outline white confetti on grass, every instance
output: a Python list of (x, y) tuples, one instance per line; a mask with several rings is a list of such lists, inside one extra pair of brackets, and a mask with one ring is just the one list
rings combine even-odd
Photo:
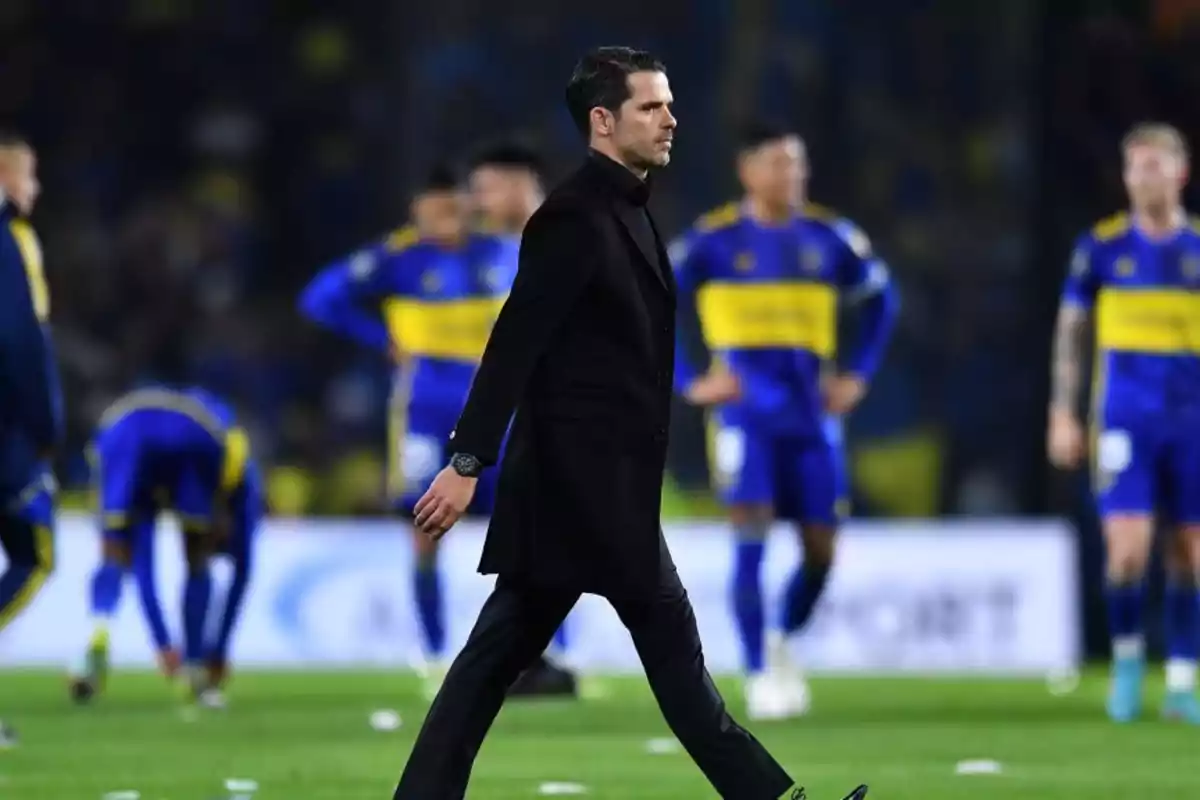
[(661, 755), (677, 753), (681, 750), (681, 745), (676, 739), (668, 737), (649, 739), (645, 744), (646, 752), (656, 755)]
[(569, 782), (544, 782), (539, 787), (538, 794), (546, 796), (581, 795), (586, 794), (587, 790), (585, 786), (581, 784)]
[(955, 772), (959, 775), (997, 775), (1002, 773), (1003, 769), (1001, 764), (997, 761), (985, 759), (973, 759), (960, 761), (956, 765)]

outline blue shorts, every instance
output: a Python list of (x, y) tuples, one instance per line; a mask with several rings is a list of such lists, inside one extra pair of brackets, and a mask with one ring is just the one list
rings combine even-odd
[(844, 456), (839, 438), (791, 438), (759, 433), (738, 427), (724, 426), (717, 429), (714, 439), (712, 456), (714, 480), (721, 500), (727, 505), (771, 505), (777, 518), (801, 523), (837, 525), (845, 514), (848, 496), (848, 483)]
[(1156, 422), (1152, 424), (1115, 425), (1110, 422), (1101, 428), (1096, 437), (1093, 462), (1093, 486), (1101, 516), (1124, 514), (1161, 514), (1162, 518), (1176, 524), (1200, 524), (1200, 431), (1179, 429)]
[[(392, 474), (388, 477), (394, 512), (411, 514), (416, 503), (428, 488), (436, 476), (447, 464), (454, 451), (450, 446), (450, 435), (457, 420), (440, 415), (425, 415), (411, 414), (405, 428), (396, 433), (392, 445), (396, 450), (391, 461)], [(493, 511), (499, 469), (491, 468), (484, 471), (479, 480), (469, 513), (474, 515), (487, 516)]]

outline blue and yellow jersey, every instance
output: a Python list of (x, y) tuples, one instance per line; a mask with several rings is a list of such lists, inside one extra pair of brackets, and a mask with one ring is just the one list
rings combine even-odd
[[(823, 414), (819, 383), (824, 367), (838, 358), (838, 316), (843, 301), (876, 300), (864, 305), (858, 346), (843, 359), (845, 368), (868, 379), (877, 368), (898, 310), (885, 263), (874, 254), (866, 235), (852, 223), (814, 205), (785, 224), (770, 227), (750, 219), (740, 204), (731, 203), (701, 217), (694, 227), (671, 247), (681, 299), (692, 295), (705, 344), (713, 356), (738, 375), (743, 385), (743, 398), (719, 410), (724, 423), (799, 435), (820, 435)], [(695, 366), (678, 357), (677, 388), (681, 390), (696, 376)]]
[(9, 500), (44, 475), (47, 468), (45, 459), (60, 441), (64, 430), (61, 390), (49, 327), (50, 300), (43, 271), (42, 250), (34, 230), (0, 194), (0, 502)]
[(492, 327), (516, 275), (520, 238), (473, 234), (459, 248), (451, 250), (419, 237), (414, 228), (405, 227), (378, 243), (326, 267), (308, 286), (300, 299), (303, 314), (322, 325), (370, 347), (394, 350), (404, 355), (407, 375), (403, 382), (408, 405), (415, 408), (423, 406), (447, 407), (456, 414), (465, 398)]
[(119, 528), (129, 524), (134, 516), (152, 514), (169, 507), (177, 512), (185, 524), (209, 525), (219, 504), (228, 502), (256, 477), (248, 436), (227, 404), (202, 389), (177, 390), (163, 387), (137, 389), (116, 400), (104, 413), (98, 425), (92, 448), (95, 482), (105, 529)]
[(1096, 354), (1094, 405), (1109, 425), (1150, 415), (1200, 414), (1200, 220), (1191, 219), (1168, 239), (1153, 240), (1140, 233), (1128, 214), (1118, 214), (1097, 224), (1077, 241), (1063, 291), (1062, 303), (1094, 313)]

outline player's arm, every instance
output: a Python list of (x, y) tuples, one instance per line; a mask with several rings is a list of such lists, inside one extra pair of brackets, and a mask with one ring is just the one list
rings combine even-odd
[(376, 304), (384, 293), (382, 264), (386, 256), (383, 247), (373, 247), (326, 266), (305, 288), (300, 296), (299, 307), (302, 314), (313, 322), (369, 348), (387, 352), (390, 345), (388, 331), (380, 315), (367, 309), (372, 303)]
[(13, 223), (11, 232), (17, 247), (12, 251), (15, 257), (0, 265), (0, 298), (3, 302), (3, 314), (0, 320), (6, 388), (15, 422), (31, 437), (40, 453), (48, 457), (60, 443), (64, 434), (63, 405), (57, 365), (49, 323), (49, 300), (42, 270), (40, 247), (31, 229), (19, 222)]
[(1095, 268), (1093, 246), (1090, 237), (1085, 237), (1077, 243), (1065, 281), (1052, 345), (1051, 390), (1047, 444), (1050, 459), (1056, 466), (1069, 469), (1078, 465), (1084, 454), (1083, 427), (1079, 419), (1079, 412), (1084, 400), (1083, 395), (1084, 361), (1088, 347), (1088, 333), (1091, 313), (1099, 286), (1099, 279)]
[(677, 293), (676, 356), (673, 385), (676, 392), (691, 404), (701, 406), (713, 405), (735, 399), (740, 393), (740, 386), (736, 377), (726, 370), (713, 369), (713, 359), (703, 335), (703, 328), (696, 296), (709, 277), (710, 242), (706, 236), (692, 232), (684, 235), (672, 245), (671, 259), (675, 274)]
[(856, 339), (845, 360), (845, 370), (865, 383), (870, 381), (880, 365), (899, 315), (900, 299), (886, 263), (874, 253), (869, 241), (863, 232), (851, 223), (843, 221), (834, 226), (843, 246), (843, 256), (839, 272), (839, 290), (843, 302), (856, 308), (858, 327)]
[(485, 466), (496, 464), (501, 443), (519, 399), (537, 363), (597, 269), (597, 248), (593, 245), (599, 235), (586, 213), (572, 208), (543, 208), (528, 224), (522, 236), (518, 271), (509, 295), (495, 323), (459, 421), (452, 436), (452, 450), (476, 457)]

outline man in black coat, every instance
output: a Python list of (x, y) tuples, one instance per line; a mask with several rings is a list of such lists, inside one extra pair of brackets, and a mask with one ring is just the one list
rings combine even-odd
[(480, 471), (495, 464), (502, 438), (513, 423), (479, 571), (498, 575), (496, 586), (430, 710), (394, 796), (398, 800), (444, 800), (464, 798), (472, 762), (514, 679), (538, 655), (583, 592), (607, 597), (631, 634), (665, 719), (721, 797), (754, 800), (804, 796), (764, 748), (730, 718), (704, 664), (695, 618), (660, 528), (660, 502), (672, 394), (675, 288), (669, 261), (647, 206), (649, 169), (668, 164), (676, 122), (665, 67), (650, 54), (625, 48), (600, 48), (582, 58), (566, 90), (567, 107), (591, 147), (587, 162), (550, 195), (524, 229), (518, 275), (496, 323), (452, 440), (455, 454), (415, 508), (418, 530), (438, 538), (467, 510)]

